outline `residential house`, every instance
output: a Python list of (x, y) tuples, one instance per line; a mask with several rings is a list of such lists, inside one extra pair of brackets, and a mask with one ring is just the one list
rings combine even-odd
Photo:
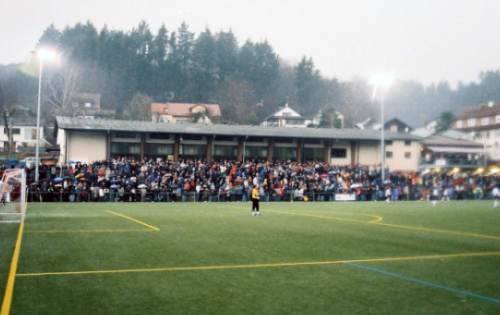
[(304, 118), (300, 113), (290, 107), (288, 103), (286, 103), (285, 106), (266, 118), (264, 120), (261, 124), (261, 126), (266, 127), (306, 127), (313, 122), (311, 121), (313, 120)]
[(211, 124), (221, 118), (221, 110), (219, 104), (188, 103), (152, 103), (150, 109), (151, 107), (152, 122), (166, 122), (170, 123), (185, 122), (190, 122)]
[(101, 104), (101, 95), (92, 93), (74, 93), (71, 98), (70, 102), (70, 111), (72, 116), (81, 117), (91, 118), (102, 117), (110, 117), (114, 116), (115, 112), (114, 110), (108, 110), (102, 109)]
[(457, 117), (453, 123), (453, 128), (467, 133), (470, 139), (478, 142), (482, 144), (489, 160), (494, 161), (500, 161), (500, 103), (490, 102), (487, 104), (483, 104), (479, 106), (466, 109), (459, 115)]
[(471, 169), (485, 166), (486, 164), (483, 145), (474, 141), (468, 140), (463, 138), (463, 134), (458, 133), (454, 131), (448, 131), (439, 134), (428, 136), (421, 141), (422, 151), (421, 155), (422, 159), (420, 164), (420, 168), (454, 168)]
[[(12, 134), (12, 147), (14, 148), (13, 152), (21, 152), (32, 151), (36, 145), (36, 129), (36, 118), (24, 116), (14, 116), (11, 123), (9, 123), (10, 130)], [(6, 128), (4, 121), (0, 120), (0, 150), (7, 152), (9, 145), (8, 128)], [(40, 146), (45, 146), (49, 144), (44, 138), (44, 129), (41, 125), (40, 130)]]

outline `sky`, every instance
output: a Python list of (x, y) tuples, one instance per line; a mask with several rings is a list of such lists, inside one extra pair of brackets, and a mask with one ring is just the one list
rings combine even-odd
[(232, 29), (241, 43), (247, 39), (269, 41), (281, 58), (294, 63), (304, 55), (312, 57), (317, 67), (323, 75), (346, 80), (357, 78), (369, 78), (375, 73), (389, 73), (401, 80), (417, 80), (426, 84), (446, 80), (452, 83), (476, 81), (480, 71), (500, 69), (500, 0), (490, 0), (296, 0), (91, 0), (0, 0), (0, 64), (19, 62), (25, 60), (45, 28), (52, 23), (61, 29), (65, 26), (89, 20), (97, 26), (129, 30), (144, 19), (155, 32), (163, 22), (169, 30), (175, 29), (184, 21), (188, 23), (192, 31), (198, 33), (208, 27), (213, 31)]

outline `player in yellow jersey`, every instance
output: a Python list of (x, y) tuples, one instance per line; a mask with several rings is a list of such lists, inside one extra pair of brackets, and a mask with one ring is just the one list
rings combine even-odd
[(252, 190), (251, 192), (252, 210), (252, 216), (255, 216), (260, 215), (259, 205), (260, 195), (259, 189), (258, 185), (255, 185)]

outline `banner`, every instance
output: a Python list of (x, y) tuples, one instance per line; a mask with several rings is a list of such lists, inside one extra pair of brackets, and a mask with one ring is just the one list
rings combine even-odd
[(335, 200), (338, 201), (355, 201), (356, 199), (356, 195), (354, 194), (335, 194)]

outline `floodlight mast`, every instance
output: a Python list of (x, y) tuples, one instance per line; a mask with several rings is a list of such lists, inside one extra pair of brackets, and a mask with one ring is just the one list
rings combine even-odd
[(373, 87), (373, 100), (375, 100), (378, 91), (379, 94), (380, 106), (380, 160), (381, 176), (382, 186), (385, 180), (385, 159), (386, 155), (385, 150), (385, 133), (384, 110), (384, 92), (392, 85), (394, 81), (393, 77), (387, 74), (379, 74), (374, 76), (370, 80), (370, 82)]
[(36, 135), (35, 168), (35, 182), (38, 183), (39, 181), (39, 167), (40, 161), (39, 157), (40, 145), (40, 112), (42, 93), (42, 80), (44, 63), (54, 61), (58, 55), (56, 51), (52, 49), (48, 48), (41, 48), (36, 51), (36, 55), (38, 59), (39, 63), (38, 86), (37, 112), (36, 129)]

